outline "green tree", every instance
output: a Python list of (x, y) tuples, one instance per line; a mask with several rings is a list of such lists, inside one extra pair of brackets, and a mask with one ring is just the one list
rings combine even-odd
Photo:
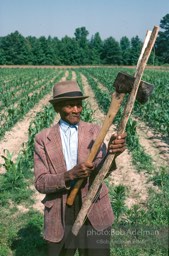
[(80, 63), (79, 48), (77, 41), (73, 38), (73, 39), (67, 36), (63, 37), (60, 44), (60, 54), (59, 58), (60, 58), (62, 64), (67, 65), (73, 65), (80, 64)]
[(74, 34), (75, 36), (75, 40), (77, 41), (79, 49), (78, 48), (78, 53), (80, 64), (90, 64), (90, 55), (89, 42), (87, 38), (87, 37), (89, 34), (89, 33), (85, 27), (81, 27), (76, 29)]
[(162, 19), (160, 22), (160, 28), (163, 30), (159, 32), (159, 33), (156, 44), (155, 52), (159, 59), (161, 63), (169, 63), (169, 14), (166, 14)]
[(89, 33), (86, 29), (85, 27), (80, 27), (82, 28), (76, 28), (75, 33), (74, 33), (76, 41), (78, 42), (80, 47), (86, 47), (87, 44), (88, 46), (88, 41), (87, 37), (89, 34)]
[(127, 65), (129, 65), (130, 61), (130, 40), (125, 36), (121, 38), (120, 42), (120, 46), (122, 54), (122, 64)]
[(139, 57), (140, 55), (141, 50), (142, 46), (142, 42), (137, 35), (135, 38), (134, 36), (131, 40), (131, 44), (130, 55), (130, 63), (128, 64), (132, 65), (136, 65)]
[(43, 63), (44, 57), (44, 53), (41, 47), (41, 45), (39, 41), (40, 40), (35, 37), (30, 36), (28, 37), (27, 38), (27, 39), (29, 42), (31, 46), (31, 53), (32, 51), (31, 61), (33, 65), (39, 65)]
[(27, 64), (31, 64), (31, 45), (30, 45), (28, 40), (23, 37), (18, 31), (14, 31), (16, 32), (10, 34), (5, 37), (4, 38), (1, 45), (4, 52), (5, 52), (6, 64), (20, 64), (18, 65)]
[(61, 65), (60, 56), (59, 58), (60, 46), (60, 40), (56, 37), (54, 37), (51, 43), (51, 46), (53, 50), (53, 65)]
[(105, 40), (104, 39), (103, 47), (102, 56), (102, 60), (103, 64), (119, 64), (117, 65), (121, 64), (122, 60), (122, 56), (120, 46), (118, 42), (112, 37), (110, 37)]
[(6, 57), (5, 52), (3, 48), (3, 42), (4, 38), (2, 37), (0, 37), (0, 65), (2, 65), (6, 64)]
[(93, 64), (100, 64), (101, 62), (101, 55), (103, 48), (103, 43), (99, 33), (97, 33), (99, 32), (95, 33), (94, 37), (93, 35), (90, 41), (90, 47), (91, 51), (90, 58), (90, 63)]
[(44, 47), (45, 59), (45, 64), (49, 65), (53, 65), (54, 63), (56, 64), (60, 64), (59, 58), (58, 55), (59, 54), (57, 48), (58, 47), (56, 38), (55, 37), (55, 41), (50, 37), (52, 36), (49, 36), (46, 41), (46, 50)]
[(48, 65), (52, 64), (51, 61), (50, 54), (48, 48), (48, 42), (45, 36), (41, 36), (38, 40), (39, 40), (40, 46), (42, 51), (41, 62), (40, 64), (45, 65), (50, 64)]

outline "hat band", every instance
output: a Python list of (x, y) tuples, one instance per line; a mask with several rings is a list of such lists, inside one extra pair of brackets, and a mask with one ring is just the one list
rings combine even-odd
[(82, 92), (76, 91), (74, 92), (72, 92), (64, 93), (54, 97), (54, 98), (67, 97), (72, 97), (83, 96)]

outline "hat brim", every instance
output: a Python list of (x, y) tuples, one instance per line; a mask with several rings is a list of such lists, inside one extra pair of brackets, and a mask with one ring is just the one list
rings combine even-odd
[(54, 98), (48, 101), (52, 104), (53, 104), (63, 101), (70, 100), (74, 100), (79, 99), (83, 100), (89, 97), (90, 96), (77, 96), (73, 97), (64, 97)]

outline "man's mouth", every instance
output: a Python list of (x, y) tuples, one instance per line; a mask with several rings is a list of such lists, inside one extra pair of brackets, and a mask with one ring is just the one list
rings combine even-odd
[(72, 117), (79, 118), (80, 118), (80, 114), (76, 115), (72, 115)]

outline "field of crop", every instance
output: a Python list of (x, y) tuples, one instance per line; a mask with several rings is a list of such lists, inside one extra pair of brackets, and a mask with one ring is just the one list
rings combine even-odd
[[(44, 196), (35, 191), (33, 184), (33, 159), (34, 137), (37, 132), (56, 123), (59, 119), (52, 107), (48, 102), (52, 94), (52, 85), (61, 80), (76, 79), (85, 95), (91, 96), (85, 101), (82, 119), (89, 122), (95, 122), (101, 125), (108, 110), (111, 100), (111, 95), (114, 90), (113, 83), (119, 71), (135, 74), (133, 68), (112, 67), (60, 68), (0, 68), (0, 121), (1, 125), (0, 134), (0, 204), (1, 208), (0, 215), (0, 256), (46, 256), (46, 245), (42, 237), (43, 225), (43, 206), (41, 202)], [(122, 256), (134, 255), (139, 256), (150, 256), (169, 255), (169, 207), (168, 203), (169, 193), (169, 90), (169, 71), (157, 69), (146, 69), (143, 79), (154, 85), (154, 90), (148, 102), (144, 106), (137, 102), (127, 126), (127, 150), (117, 158), (118, 169), (111, 174), (106, 180), (112, 205), (115, 215), (115, 222), (112, 227), (111, 255)], [(106, 144), (110, 135), (116, 128), (122, 116), (124, 103), (105, 140)]]

